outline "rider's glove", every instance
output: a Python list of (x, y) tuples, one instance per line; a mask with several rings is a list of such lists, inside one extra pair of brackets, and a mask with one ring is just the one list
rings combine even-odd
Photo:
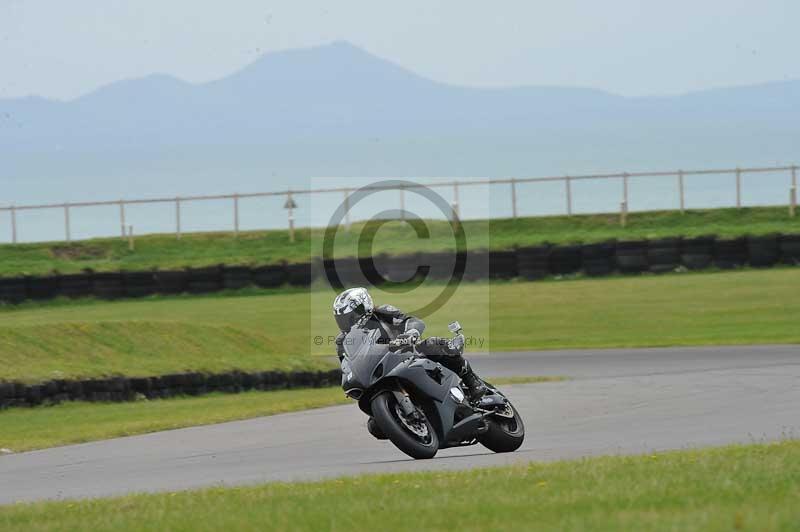
[(397, 343), (401, 345), (412, 345), (417, 343), (420, 337), (420, 332), (416, 329), (412, 328), (402, 333), (397, 336)]
[(397, 348), (405, 346), (409, 346), (413, 345), (417, 343), (420, 337), (420, 332), (416, 329), (410, 329), (400, 334), (389, 344), (393, 347)]

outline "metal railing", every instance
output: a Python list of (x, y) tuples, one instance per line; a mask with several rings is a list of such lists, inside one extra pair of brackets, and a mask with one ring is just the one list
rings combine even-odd
[[(517, 186), (526, 183), (564, 182), (565, 214), (573, 215), (572, 182), (587, 180), (619, 180), (622, 185), (622, 195), (620, 199), (620, 214), (623, 225), (629, 209), (629, 181), (633, 178), (674, 178), (679, 200), (677, 207), (683, 213), (686, 209), (684, 178), (688, 176), (719, 175), (729, 174), (735, 177), (736, 207), (742, 208), (742, 175), (760, 173), (788, 172), (790, 178), (788, 194), (789, 216), (795, 216), (797, 208), (797, 165), (785, 166), (693, 170), (683, 170), (552, 176), (521, 178), (494, 178), (463, 181), (456, 180), (452, 181), (424, 182), (399, 188), (395, 185), (386, 186), (376, 185), (362, 188), (377, 190), (399, 190), (401, 212), (405, 206), (404, 190), (418, 187), (441, 188), (452, 187), (453, 197), (453, 207), (457, 215), (461, 216), (459, 201), (459, 188), (486, 185), (509, 185), (512, 218), (518, 216)], [(128, 199), (3, 206), (0, 210), (10, 213), (12, 243), (17, 243), (17, 222), (16, 213), (20, 211), (63, 209), (65, 241), (71, 241), (70, 213), (71, 209), (106, 206), (118, 206), (121, 235), (124, 239), (129, 236), (126, 230), (126, 206), (149, 204), (174, 203), (176, 239), (181, 237), (181, 205), (190, 202), (217, 200), (232, 200), (232, 229), (237, 236), (240, 230), (239, 217), (239, 204), (242, 199), (272, 197), (284, 197), (290, 233), (294, 231), (293, 211), (295, 207), (293, 196), (300, 195), (342, 193), (346, 203), (349, 194), (355, 189), (351, 187), (311, 189), (291, 189), (279, 191), (214, 195), (198, 195), (141, 199)], [(349, 212), (345, 222), (350, 223)]]

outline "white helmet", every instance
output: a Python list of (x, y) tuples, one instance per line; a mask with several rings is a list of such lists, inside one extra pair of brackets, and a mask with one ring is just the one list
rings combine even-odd
[(333, 303), (333, 313), (340, 330), (347, 333), (352, 327), (372, 314), (374, 307), (373, 301), (367, 290), (361, 287), (357, 287), (348, 289), (340, 293), (335, 299)]

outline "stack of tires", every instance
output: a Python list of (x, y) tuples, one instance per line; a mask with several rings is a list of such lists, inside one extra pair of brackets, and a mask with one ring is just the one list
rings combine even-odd
[(467, 252), (465, 267), (464, 280), (471, 281), (484, 280), (489, 278), (490, 267), (489, 254), (486, 250), (475, 250)]
[(543, 245), (541, 246), (524, 247), (516, 249), (516, 259), (518, 275), (527, 280), (536, 280), (544, 278), (550, 274), (549, 265), (551, 245)]
[(92, 274), (92, 292), (96, 298), (113, 300), (125, 296), (125, 290), (121, 272), (102, 272)]
[(781, 257), (781, 250), (779, 244), (778, 235), (765, 235), (756, 237), (747, 237), (746, 244), (749, 264), (754, 267), (771, 267), (778, 263)]
[(222, 272), (222, 287), (227, 290), (234, 290), (244, 288), (251, 285), (253, 281), (252, 276), (252, 271), (250, 267), (242, 266), (224, 266)]
[(623, 273), (641, 273), (649, 270), (649, 265), (647, 255), (647, 241), (622, 241), (617, 243), (616, 250), (616, 258), (617, 268)]
[(219, 265), (201, 268), (191, 268), (187, 270), (187, 291), (194, 294), (207, 293), (218, 291), (222, 288), (222, 269)]
[(435, 253), (426, 253), (420, 255), (420, 265), (428, 268), (428, 273), (427, 277), (432, 280), (441, 281), (447, 281), (452, 277), (454, 270), (457, 258), (455, 254), (451, 252), (437, 252)]
[(498, 250), (489, 252), (489, 279), (511, 279), (517, 277), (517, 262), (516, 253), (511, 250)]
[(131, 297), (142, 297), (154, 294), (160, 291), (159, 285), (153, 272), (124, 272), (123, 277), (124, 288), (126, 296)]
[(681, 238), (663, 238), (661, 239), (649, 240), (646, 253), (649, 271), (653, 273), (662, 273), (674, 271), (681, 265)]
[(734, 239), (716, 239), (714, 249), (714, 265), (721, 269), (732, 269), (741, 267), (747, 264), (748, 258), (747, 243), (745, 238), (736, 238)]
[(0, 301), (14, 303), (19, 303), (28, 298), (28, 283), (26, 277), (15, 277), (11, 278), (0, 278)]
[(781, 259), (784, 264), (795, 265), (800, 265), (800, 235), (782, 235), (779, 239), (779, 243), (781, 255)]
[(565, 245), (553, 247), (550, 251), (549, 260), (549, 269), (551, 274), (556, 275), (566, 275), (575, 273), (581, 270), (582, 266), (582, 246), (578, 245)]
[(609, 241), (600, 243), (583, 245), (581, 248), (581, 258), (583, 270), (588, 276), (603, 276), (608, 275), (614, 272), (616, 267), (615, 259), (616, 241)]
[(278, 287), (286, 283), (288, 278), (284, 265), (268, 265), (254, 268), (251, 273), (252, 279), (255, 284), (262, 288), (271, 288)]
[(308, 286), (313, 282), (312, 268), (310, 263), (294, 263), (292, 264), (286, 264), (286, 270), (288, 283), (293, 286)]
[(394, 257), (386, 256), (385, 255), (380, 257), (381, 262), (376, 265), (381, 274), (381, 277), (393, 283), (398, 283), (407, 282), (413, 280), (417, 274), (418, 262), (418, 256), (413, 254)]
[(708, 268), (712, 265), (714, 258), (715, 236), (699, 236), (701, 237), (687, 238), (683, 239), (681, 249), (681, 264), (690, 270), (700, 270)]
[(45, 300), (55, 298), (58, 292), (59, 276), (48, 276), (46, 277), (32, 277), (28, 278), (28, 297), (34, 300)]
[(154, 275), (158, 292), (162, 294), (177, 294), (185, 292), (187, 288), (187, 272), (179, 270), (167, 270), (163, 271), (156, 271)]
[(61, 275), (58, 285), (58, 295), (70, 298), (77, 298), (86, 297), (92, 295), (92, 289), (91, 274), (87, 273), (82, 273), (78, 274)]

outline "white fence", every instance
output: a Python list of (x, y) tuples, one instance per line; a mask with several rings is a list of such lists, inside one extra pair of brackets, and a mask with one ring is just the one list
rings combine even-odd
[[(632, 207), (629, 196), (629, 183), (634, 179), (673, 179), (677, 200), (674, 209), (686, 210), (686, 194), (685, 177), (694, 176), (731, 175), (730, 185), (735, 191), (735, 204), (729, 206), (743, 207), (742, 177), (749, 174), (768, 173), (785, 173), (787, 177), (785, 192), (790, 216), (794, 216), (797, 205), (797, 165), (787, 166), (644, 172), (553, 176), (522, 178), (502, 178), (424, 182), (414, 186), (425, 186), (436, 189), (451, 189), (454, 208), (459, 217), (463, 215), (459, 200), (459, 190), (466, 187), (507, 185), (512, 217), (518, 217), (518, 186), (528, 183), (558, 182), (563, 184), (564, 214), (574, 215), (573, 183), (583, 181), (615, 180), (620, 183), (619, 211), (623, 218)], [(72, 240), (71, 221), (71, 212), (76, 209), (116, 206), (118, 210), (118, 221), (121, 237), (127, 237), (126, 207), (137, 205), (172, 204), (174, 212), (174, 231), (176, 238), (180, 238), (182, 231), (181, 206), (188, 203), (216, 200), (230, 201), (230, 224), (218, 230), (231, 230), (237, 235), (240, 230), (240, 201), (252, 198), (276, 197), (283, 200), (287, 213), (287, 222), (291, 231), (294, 227), (293, 206), (295, 197), (301, 195), (340, 194), (344, 201), (355, 188), (335, 187), (336, 188), (294, 189), (277, 191), (237, 194), (180, 196), (145, 199), (129, 199), (12, 206), (0, 207), (0, 211), (7, 212), (10, 218), (11, 243), (18, 243), (18, 224), (17, 213), (21, 211), (54, 210), (63, 212), (64, 239), (68, 242)], [(394, 186), (386, 187), (378, 183), (371, 188), (388, 190), (397, 189), (399, 206), (402, 211), (405, 207), (405, 189)]]

